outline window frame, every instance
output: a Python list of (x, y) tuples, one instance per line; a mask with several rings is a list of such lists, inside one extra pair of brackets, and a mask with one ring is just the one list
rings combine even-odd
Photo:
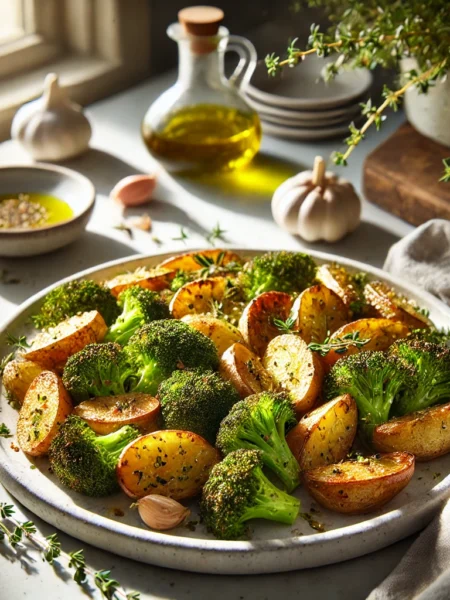
[(56, 72), (60, 77), (60, 84), (67, 88), (72, 99), (82, 104), (87, 104), (113, 93), (142, 79), (148, 72), (150, 64), (150, 9), (148, 0), (48, 0), (22, 0), (26, 35), (0, 46), (0, 141), (8, 138), (12, 119), (17, 109), (24, 103), (40, 95), (44, 78), (48, 72)]

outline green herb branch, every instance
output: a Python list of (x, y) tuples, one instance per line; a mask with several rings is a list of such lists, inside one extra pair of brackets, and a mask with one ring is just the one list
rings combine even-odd
[[(379, 130), (385, 117), (383, 113), (388, 107), (397, 110), (401, 99), (407, 90), (414, 87), (422, 94), (450, 69), (450, 20), (447, 0), (411, 0), (404, 2), (396, 0), (304, 0), (300, 4), (323, 8), (327, 14), (331, 23), (329, 30), (324, 32), (315, 24), (311, 25), (310, 35), (305, 49), (298, 48), (296, 38), (287, 47), (286, 59), (271, 53), (265, 58), (269, 75), (275, 75), (285, 67), (294, 67), (313, 53), (321, 58), (335, 53), (336, 59), (326, 64), (323, 71), (324, 80), (331, 79), (345, 67), (373, 69), (378, 66), (385, 68), (397, 67), (403, 57), (414, 57), (419, 67), (405, 74), (406, 82), (397, 90), (384, 89), (384, 102), (378, 108), (370, 101), (361, 105), (362, 115), (367, 118), (360, 130), (352, 123), (350, 127), (350, 135), (345, 141), (348, 147), (346, 151), (334, 153), (333, 159), (336, 164), (345, 166), (350, 155), (372, 124)], [(439, 181), (450, 182), (450, 157), (444, 160), (444, 173)]]
[[(345, 153), (334, 152), (333, 159), (336, 165), (347, 166), (349, 157), (356, 147), (364, 138), (366, 132), (373, 123), (379, 131), (383, 120), (382, 113), (389, 107), (396, 111), (398, 110), (400, 99), (410, 87), (414, 86), (418, 87), (424, 84), (430, 84), (431, 81), (435, 81), (445, 67), (446, 61), (443, 61), (440, 65), (431, 68), (423, 73), (410, 76), (409, 81), (401, 88), (394, 91), (385, 86), (383, 92), (384, 102), (378, 107), (372, 106), (371, 101), (361, 104), (363, 115), (368, 117), (367, 120), (360, 129), (356, 128), (352, 122), (349, 127), (350, 135), (345, 141), (348, 147)], [(447, 181), (445, 174), (439, 181)]]
[(311, 342), (308, 346), (309, 349), (317, 353), (321, 356), (325, 356), (332, 350), (338, 354), (345, 354), (350, 347), (354, 347), (359, 349), (365, 346), (370, 340), (370, 338), (362, 339), (359, 338), (359, 330), (333, 339), (328, 335), (322, 343)]
[[(32, 521), (20, 522), (13, 517), (15, 510), (14, 506), (6, 503), (0, 503), (0, 540), (8, 542), (13, 550), (27, 539), (40, 550), (45, 561), (52, 565), (56, 559), (63, 559), (69, 568), (73, 570), (73, 580), (81, 586), (89, 577), (107, 600), (140, 600), (140, 594), (136, 592), (126, 592), (117, 581), (111, 578), (111, 572), (108, 570), (94, 571), (87, 567), (83, 550), (66, 553), (62, 549), (56, 533), (43, 537), (37, 535), (36, 527)], [(8, 527), (5, 521), (10, 523), (13, 528)]]

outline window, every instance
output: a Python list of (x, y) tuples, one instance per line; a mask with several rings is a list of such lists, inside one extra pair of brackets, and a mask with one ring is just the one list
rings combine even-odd
[(49, 72), (56, 72), (60, 77), (61, 84), (68, 89), (72, 98), (83, 104), (96, 100), (139, 80), (147, 74), (150, 59), (149, 42), (150, 18), (148, 0), (0, 0), (0, 140), (8, 138), (12, 117), (21, 104), (41, 94), (44, 77)]

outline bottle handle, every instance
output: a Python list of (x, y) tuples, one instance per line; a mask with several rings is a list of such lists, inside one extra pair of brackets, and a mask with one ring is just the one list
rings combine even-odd
[(226, 51), (232, 51), (237, 53), (240, 58), (237, 66), (233, 73), (229, 79), (230, 83), (239, 89), (246, 87), (256, 67), (257, 61), (257, 53), (255, 47), (249, 40), (242, 36), (230, 35)]

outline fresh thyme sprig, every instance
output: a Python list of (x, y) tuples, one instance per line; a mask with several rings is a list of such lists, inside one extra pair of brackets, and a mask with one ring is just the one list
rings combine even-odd
[(205, 239), (213, 246), (215, 245), (215, 241), (217, 240), (226, 241), (224, 238), (224, 234), (227, 233), (226, 230), (222, 229), (219, 223), (217, 223), (215, 227), (212, 230), (206, 237)]
[[(111, 571), (107, 570), (94, 571), (87, 567), (83, 549), (67, 553), (63, 551), (56, 533), (43, 537), (37, 535), (37, 530), (33, 522), (29, 521), (20, 523), (13, 516), (16, 510), (12, 504), (0, 503), (0, 516), (2, 520), (0, 524), (0, 541), (8, 541), (13, 551), (19, 544), (23, 544), (25, 538), (41, 551), (45, 561), (52, 565), (56, 559), (64, 559), (68, 567), (73, 570), (73, 580), (81, 586), (89, 577), (107, 600), (140, 600), (139, 592), (126, 592), (117, 581), (111, 577)], [(10, 522), (14, 529), (9, 528), (3, 521)]]
[(184, 241), (189, 238), (189, 236), (185, 231), (183, 227), (180, 227), (180, 233), (178, 237), (173, 237), (172, 240), (177, 241), (182, 241), (183, 243), (187, 243)]
[[(415, 57), (419, 67), (405, 74), (404, 84), (397, 90), (384, 89), (384, 102), (377, 107), (370, 101), (361, 106), (366, 122), (360, 129), (351, 124), (349, 137), (345, 141), (348, 146), (347, 151), (334, 153), (333, 159), (336, 164), (345, 166), (355, 147), (364, 139), (365, 133), (373, 123), (378, 130), (385, 118), (384, 112), (387, 108), (398, 109), (400, 101), (408, 89), (415, 87), (419, 93), (424, 93), (450, 69), (450, 34), (448, 4), (447, 0), (395, 2), (391, 0), (303, 0), (300, 4), (323, 8), (327, 13), (332, 25), (327, 32), (323, 32), (318, 25), (312, 24), (307, 45), (304, 49), (298, 48), (296, 38), (288, 46), (285, 59), (273, 53), (266, 57), (266, 64), (269, 75), (275, 76), (285, 67), (294, 67), (312, 54), (322, 57), (335, 55), (336, 59), (326, 64), (321, 75), (326, 81), (337, 75), (344, 67), (373, 69), (378, 66), (385, 68), (397, 67), (403, 57)], [(444, 161), (445, 172), (439, 181), (450, 182), (450, 157)]]
[(298, 333), (293, 330), (296, 323), (297, 318), (293, 315), (291, 315), (285, 320), (274, 318), (273, 323), (280, 332), (284, 334), (293, 333)]
[(0, 437), (9, 438), (7, 437), (12, 437), (12, 435), (9, 429), (5, 423), (0, 423)]
[(201, 268), (198, 272), (199, 277), (203, 278), (215, 275), (236, 273), (243, 269), (241, 264), (231, 262), (224, 264), (226, 253), (222, 251), (216, 257), (212, 256), (211, 257), (201, 254), (195, 254), (193, 258), (198, 263)]
[(450, 156), (449, 158), (443, 159), (444, 169), (444, 170), (442, 177), (438, 180), (441, 182), (450, 182)]
[(30, 344), (27, 342), (27, 338), (24, 335), (17, 337), (12, 334), (8, 332), (7, 332), (6, 336), (7, 336), (6, 342), (8, 345), (13, 347), (19, 350), (23, 350), (27, 348), (30, 348)]
[(371, 338), (361, 339), (359, 337), (360, 331), (355, 331), (333, 339), (328, 335), (322, 343), (311, 342), (308, 346), (309, 349), (317, 353), (321, 356), (326, 356), (331, 350), (338, 354), (344, 354), (351, 346), (359, 349), (363, 347), (369, 342)]
[(14, 352), (12, 352), (10, 353), (1, 359), (0, 364), (0, 377), (2, 377), (6, 366), (10, 362), (14, 359)]

